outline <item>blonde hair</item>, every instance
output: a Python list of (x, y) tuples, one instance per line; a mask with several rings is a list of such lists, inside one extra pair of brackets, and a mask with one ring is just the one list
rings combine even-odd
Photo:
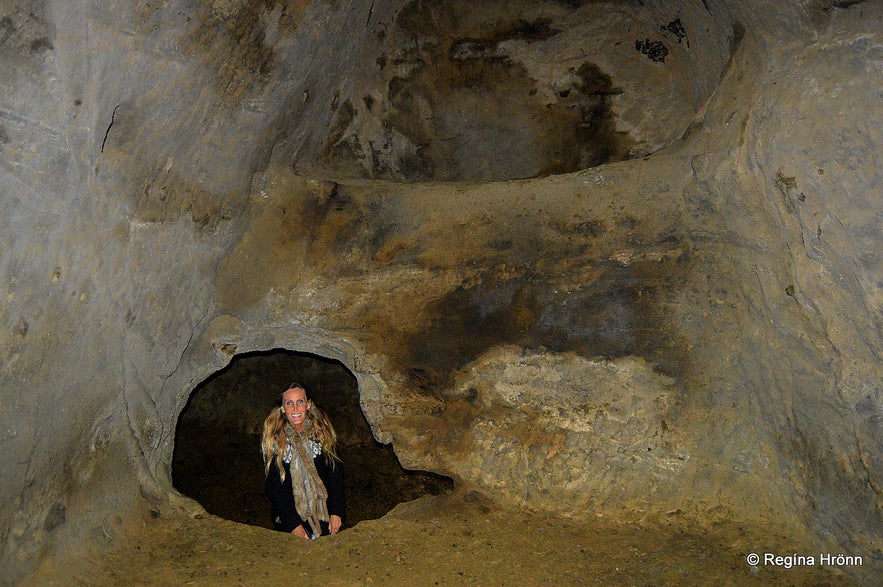
[(292, 383), (286, 387), (280, 395), (280, 407), (273, 408), (265, 418), (261, 441), (261, 452), (264, 460), (265, 476), (269, 473), (270, 465), (274, 458), (282, 481), (286, 478), (283, 464), (284, 448), (287, 440), (285, 430), (286, 419), (281, 409), (282, 399), (285, 393), (291, 389), (302, 389), (306, 399), (312, 403), (307, 412), (307, 420), (310, 425), (306, 427), (310, 437), (321, 443), (323, 453), (328, 463), (333, 467), (335, 462), (341, 460), (336, 452), (337, 444), (337, 435), (329, 419), (309, 398), (307, 390), (302, 384)]

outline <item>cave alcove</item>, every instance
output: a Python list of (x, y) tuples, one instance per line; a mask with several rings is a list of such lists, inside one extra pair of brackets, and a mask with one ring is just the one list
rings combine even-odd
[[(675, 143), (687, 132), (720, 80), (741, 37), (742, 25), (712, 14), (711, 9), (692, 10), (688, 18), (655, 3), (531, 2), (524, 0), (470, 3), (447, 0), (411, 0), (362, 47), (363, 60), (321, 104), (331, 104), (329, 125), (316, 128), (291, 162), (303, 176), (330, 179), (376, 179), (406, 182), (493, 181), (550, 176), (646, 156)], [(609, 29), (623, 31), (624, 38), (610, 39)]]
[(173, 484), (178, 491), (200, 503), (208, 513), (236, 522), (270, 528), (269, 504), (264, 494), (262, 461), (260, 454), (260, 434), (265, 415), (277, 405), (279, 395), (289, 383), (296, 381), (307, 387), (314, 402), (328, 414), (338, 434), (340, 446), (339, 453), (344, 464), (347, 507), (346, 525), (351, 526), (363, 520), (380, 518), (398, 504), (424, 496), (448, 493), (454, 488), (450, 478), (428, 472), (404, 470), (390, 446), (376, 442), (360, 407), (357, 379), (341, 363), (312, 354), (275, 349), (238, 355), (223, 369), (216, 372), (194, 388), (179, 417), (173, 454), (172, 472)]

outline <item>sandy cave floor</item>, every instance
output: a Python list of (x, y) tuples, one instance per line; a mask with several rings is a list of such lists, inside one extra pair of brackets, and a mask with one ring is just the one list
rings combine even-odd
[(748, 552), (779, 548), (781, 553), (789, 554), (785, 537), (756, 538), (738, 526), (687, 530), (678, 515), (652, 523), (621, 523), (600, 518), (582, 523), (503, 509), (476, 493), (459, 491), (449, 495), (426, 497), (400, 505), (381, 519), (363, 521), (333, 537), (310, 542), (263, 528), (235, 523), (214, 516), (191, 518), (181, 515), (155, 518), (128, 535), (129, 539), (103, 551), (82, 552), (76, 562), (49, 559), (35, 579), (40, 585), (275, 585), (299, 583), (306, 585), (533, 585), (538, 584), (641, 585), (849, 585), (855, 583), (838, 569), (822, 567), (752, 568), (744, 561)]

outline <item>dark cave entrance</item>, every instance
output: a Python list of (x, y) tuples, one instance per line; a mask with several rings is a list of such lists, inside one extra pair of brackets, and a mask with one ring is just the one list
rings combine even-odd
[(391, 446), (377, 443), (359, 406), (359, 392), (356, 378), (339, 362), (310, 354), (278, 349), (237, 355), (226, 368), (213, 374), (195, 388), (180, 415), (176, 432), (172, 468), (173, 484), (179, 492), (197, 501), (211, 514), (241, 523), (272, 528), (268, 502), (263, 489), (263, 469), (259, 446), (262, 424), (269, 410), (277, 407), (278, 396), (290, 382), (297, 381), (307, 386), (315, 403), (329, 416), (338, 434), (340, 446), (339, 453), (344, 463), (347, 510), (346, 529), (361, 521), (381, 517), (398, 504), (424, 496), (448, 493), (454, 488), (450, 478), (426, 472), (407, 471), (399, 463)]

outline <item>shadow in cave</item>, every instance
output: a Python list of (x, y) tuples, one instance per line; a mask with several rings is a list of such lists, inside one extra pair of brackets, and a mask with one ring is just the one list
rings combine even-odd
[(195, 388), (180, 415), (176, 433), (172, 469), (173, 484), (179, 492), (199, 502), (207, 512), (232, 521), (270, 528), (269, 504), (263, 489), (264, 474), (260, 450), (260, 435), (264, 419), (269, 411), (278, 406), (279, 395), (289, 383), (296, 381), (308, 387), (315, 403), (328, 414), (339, 436), (339, 453), (344, 464), (347, 507), (346, 528), (363, 520), (380, 518), (398, 504), (424, 496), (448, 493), (454, 488), (449, 478), (427, 472), (407, 471), (399, 463), (391, 446), (377, 443), (359, 406), (359, 393), (356, 379), (341, 363), (314, 355), (279, 349), (272, 351), (243, 354), (235, 357), (227, 367), (211, 376)]

